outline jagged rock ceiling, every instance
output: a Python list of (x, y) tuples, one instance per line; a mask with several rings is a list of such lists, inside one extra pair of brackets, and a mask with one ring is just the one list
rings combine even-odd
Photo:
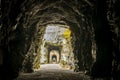
[[(65, 24), (66, 22), (64, 21), (69, 21), (74, 23), (78, 23), (78, 20), (77, 22), (76, 17), (92, 16), (90, 14), (92, 13), (91, 9), (94, 8), (93, 1), (91, 2), (87, 0), (80, 0), (82, 1), (76, 0), (69, 0), (71, 1), (65, 0), (55, 0), (57, 1), (51, 0), (38, 0), (40, 1), (34, 0), (26, 0), (23, 2), (22, 0), (18, 3), (13, 0), (13, 1), (10, 2), (12, 3), (8, 3), (6, 0), (5, 4), (12, 4), (4, 7), (7, 9), (11, 9), (10, 11), (8, 10), (4, 10), (4, 13), (9, 13), (4, 15), (7, 17), (9, 16), (9, 17), (14, 23), (15, 18), (19, 15), (19, 16), (24, 15), (28, 16), (29, 15), (31, 20), (38, 20), (41, 25), (52, 23), (60, 23)], [(20, 15), (19, 12), (22, 12)]]

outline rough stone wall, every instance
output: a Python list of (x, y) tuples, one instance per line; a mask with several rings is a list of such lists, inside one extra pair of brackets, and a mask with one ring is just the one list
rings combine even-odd
[(112, 52), (113, 57), (112, 64), (112, 74), (115, 80), (118, 80), (119, 79), (119, 75), (117, 74), (120, 74), (120, 54), (119, 56), (120, 48), (120, 42), (119, 44), (120, 40), (120, 35), (119, 31), (120, 21), (120, 11), (119, 13), (120, 3), (119, 5), (120, 1), (118, 0), (107, 0), (107, 7), (108, 5), (107, 9), (108, 7), (107, 14), (107, 18), (108, 22), (112, 35), (112, 43), (113, 41)]
[[(117, 62), (119, 62), (118, 58), (115, 58), (115, 56), (119, 56), (118, 53), (119, 52), (118, 45), (116, 45), (116, 43), (119, 44), (118, 41), (119, 36), (118, 35), (118, 30), (119, 20), (120, 22), (118, 13), (119, 5), (119, 1), (117, 0), (109, 0), (105, 1), (97, 0), (96, 3), (95, 11), (93, 19), (94, 26), (95, 32), (95, 38), (97, 49), (96, 56), (97, 54), (96, 59), (96, 61), (94, 65), (93, 64), (92, 72), (93, 70), (92, 74), (95, 77), (109, 77), (109, 78), (113, 75), (115, 76), (116, 74), (115, 73), (111, 74), (112, 72), (115, 68), (113, 64), (114, 64), (114, 61)], [(119, 70), (115, 70), (118, 72), (119, 72)], [(117, 65), (118, 67), (119, 63)], [(115, 60), (116, 59), (118, 60)]]
[(92, 71), (92, 75), (95, 77), (102, 77), (111, 76), (112, 64), (111, 66), (112, 62), (112, 50), (111, 52), (112, 48), (112, 44), (111, 35), (110, 28), (107, 21), (107, 15), (106, 10), (107, 12), (107, 6), (106, 1), (97, 0), (96, 3), (96, 7), (94, 13), (95, 11), (94, 18), (94, 22), (93, 20), (95, 32), (95, 39), (97, 48), (96, 53), (96, 61), (94, 65), (93, 66)]
[(35, 36), (34, 40), (32, 40), (32, 42), (28, 51), (23, 62), (22, 67), (22, 72), (33, 72), (34, 67), (35, 68), (39, 68), (40, 67), (40, 63), (41, 53), (40, 54), (41, 46), (40, 46), (42, 43), (42, 41), (45, 30), (45, 29), (44, 25), (43, 28), (41, 26), (39, 31), (39, 27), (38, 29), (34, 36)]

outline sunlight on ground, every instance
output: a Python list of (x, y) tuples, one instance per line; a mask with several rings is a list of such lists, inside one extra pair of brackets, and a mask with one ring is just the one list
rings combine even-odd
[(69, 69), (71, 68), (69, 66), (65, 68), (64, 68), (59, 64), (54, 63), (52, 64), (41, 64), (39, 69), (35, 69), (34, 71), (47, 70), (67, 70), (74, 71)]

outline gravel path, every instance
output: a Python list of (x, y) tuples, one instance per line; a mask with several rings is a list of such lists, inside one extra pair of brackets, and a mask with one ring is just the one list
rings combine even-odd
[(47, 65), (42, 65), (40, 70), (32, 73), (24, 73), (19, 76), (17, 80), (88, 80), (90, 79), (86, 77), (86, 75), (85, 77), (83, 73), (78, 73), (68, 70), (63, 69), (58, 65), (60, 64), (45, 64)]

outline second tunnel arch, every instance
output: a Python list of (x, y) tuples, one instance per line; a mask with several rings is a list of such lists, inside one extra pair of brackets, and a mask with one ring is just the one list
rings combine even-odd
[(56, 50), (51, 50), (49, 54), (50, 54), (49, 57), (49, 62), (52, 63), (59, 63), (60, 59), (60, 57), (59, 59), (60, 55), (58, 51)]
[[(61, 56), (60, 57), (61, 53), (61, 50), (62, 46), (58, 46), (46, 45), (48, 52), (48, 63), (51, 63), (52, 56), (55, 55), (56, 55), (57, 59), (57, 63), (59, 63)], [(57, 53), (55, 52), (54, 54), (54, 51), (59, 51)]]

